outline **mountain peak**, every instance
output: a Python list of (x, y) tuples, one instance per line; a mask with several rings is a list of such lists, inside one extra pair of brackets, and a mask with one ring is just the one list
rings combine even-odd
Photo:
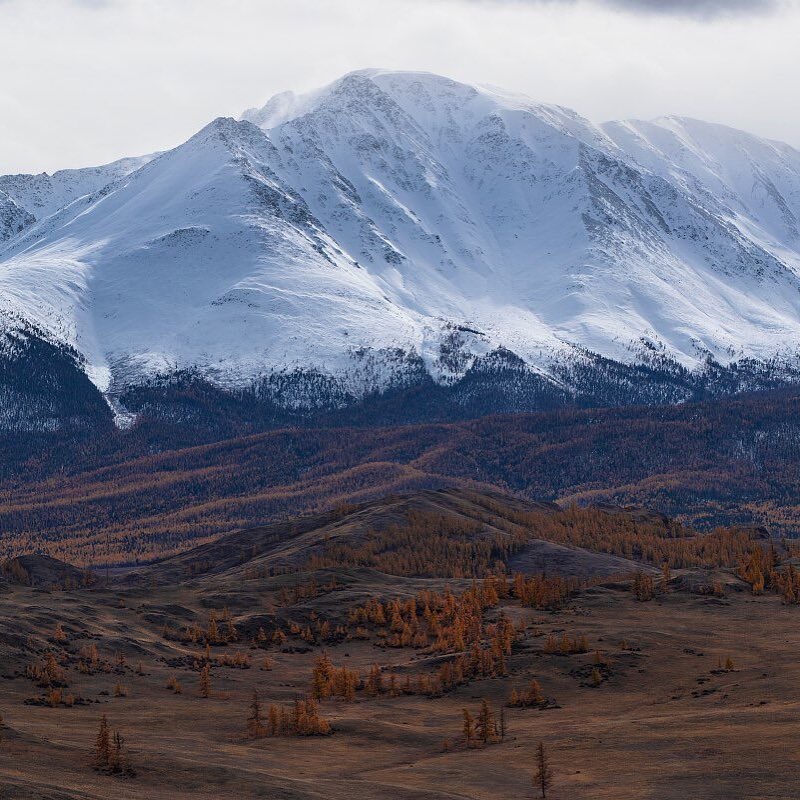
[[(622, 365), (667, 364), (675, 372), (704, 370), (708, 362), (792, 360), (800, 337), (800, 163), (797, 152), (733, 131), (676, 119), (594, 125), (573, 111), (496, 89), (473, 86), (429, 73), (372, 69), (353, 72), (312, 93), (284, 92), (238, 119), (218, 117), (185, 143), (146, 164), (71, 178), (73, 188), (56, 216), (39, 218), (0, 246), (0, 316), (27, 321), (81, 355), (96, 384), (110, 393), (186, 370), (224, 388), (256, 387), (289, 407), (338, 403), (427, 380), (451, 387), (477, 371), (516, 370), (570, 393), (586, 362), (600, 357)], [(13, 194), (14, 179), (0, 178), (9, 212), (31, 208)]]

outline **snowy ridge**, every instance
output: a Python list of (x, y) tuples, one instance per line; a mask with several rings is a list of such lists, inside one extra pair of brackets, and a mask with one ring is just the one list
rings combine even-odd
[[(355, 397), (415, 383), (427, 374), (440, 384), (453, 384), (501, 351), (515, 354), (528, 372), (564, 384), (563, 364), (586, 362), (592, 353), (625, 364), (671, 363), (696, 372), (711, 359), (723, 365), (747, 359), (796, 364), (800, 332), (800, 154), (790, 147), (716, 125), (676, 118), (594, 125), (573, 111), (427, 74), (367, 70), (348, 75), (310, 95), (281, 94), (237, 120), (217, 119), (184, 144), (156, 157), (49, 176), (0, 177), (0, 318), (8, 328), (24, 320), (81, 355), (86, 373), (100, 390), (113, 394), (154, 377), (187, 369), (222, 387), (274, 386), (267, 378), (303, 372), (324, 376), (339, 393)], [(308, 400), (289, 392), (283, 402), (301, 408)]]
[(156, 155), (147, 155), (141, 157), (125, 158), (103, 166), (80, 169), (60, 170), (51, 175), (44, 173), (35, 175), (23, 174), (0, 176), (0, 196), (5, 195), (35, 218), (40, 219), (46, 217), (80, 197), (93, 193), (117, 179), (129, 174), (150, 161)]
[(22, 231), (22, 229), (35, 222), (35, 217), (23, 208), (18, 205), (11, 197), (0, 190), (0, 243)]

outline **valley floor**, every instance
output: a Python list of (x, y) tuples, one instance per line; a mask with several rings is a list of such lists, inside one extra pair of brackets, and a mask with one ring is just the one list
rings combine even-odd
[[(745, 798), (795, 798), (800, 777), (800, 756), (795, 746), (800, 715), (799, 609), (783, 605), (777, 596), (753, 597), (745, 584), (724, 573), (725, 598), (687, 592), (688, 576), (677, 573), (668, 592), (641, 603), (620, 583), (583, 589), (558, 611), (540, 611), (500, 601), (511, 620), (526, 623), (508, 662), (508, 676), (475, 680), (439, 697), (357, 695), (354, 702), (324, 699), (320, 708), (335, 730), (331, 736), (247, 738), (246, 720), (253, 687), (265, 703), (288, 703), (308, 691), (312, 668), (323, 647), (293, 642), (255, 652), (246, 641), (213, 649), (213, 657), (242, 651), (253, 657), (248, 670), (212, 665), (210, 698), (199, 696), (197, 662), (203, 647), (163, 637), (165, 619), (206, 618), (209, 608), (229, 605), (235, 620), (246, 605), (249, 613), (273, 613), (277, 578), (187, 586), (52, 591), (9, 585), (0, 597), (0, 713), (0, 798), (9, 799), (181, 798), (396, 799), (421, 800), (531, 798), (535, 748), (543, 740), (554, 771), (551, 798), (698, 800)], [(69, 691), (92, 702), (57, 708), (24, 704), (43, 692), (20, 673), (40, 654), (60, 623), (66, 639), (59, 646), (73, 655), (93, 643), (116, 667), (90, 675), (68, 668)], [(294, 615), (325, 614), (373, 594), (408, 593), (443, 581), (393, 578), (378, 573), (341, 571), (339, 590), (293, 606)], [(461, 737), (463, 708), (477, 716), (484, 697), (496, 715), (514, 688), (525, 689), (534, 676), (552, 703), (548, 708), (505, 708), (508, 732), (504, 741), (467, 749)], [(373, 641), (353, 639), (324, 647), (334, 664), (367, 673), (374, 662), (399, 673), (424, 670), (432, 657), (409, 648), (378, 648)], [(95, 736), (102, 713), (124, 736), (136, 777), (119, 779), (92, 769)], [(587, 636), (588, 654), (545, 653), (548, 635), (563, 636)], [(598, 686), (590, 678), (598, 650), (603, 665)], [(174, 675), (184, 687), (181, 695), (164, 688)], [(273, 661), (270, 670), (260, 668), (265, 653)], [(114, 697), (116, 684), (124, 684), (126, 696)]]

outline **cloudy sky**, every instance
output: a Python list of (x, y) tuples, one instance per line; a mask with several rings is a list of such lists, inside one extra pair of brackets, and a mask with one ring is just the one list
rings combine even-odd
[(216, 115), (237, 115), (283, 89), (303, 90), (327, 83), (349, 70), (370, 67), (429, 70), (470, 82), (493, 84), (574, 108), (592, 120), (679, 114), (719, 121), (800, 146), (800, 104), (796, 102), (800, 72), (800, 0), (223, 0), (0, 0), (0, 172), (40, 171), (94, 164), (177, 145)]

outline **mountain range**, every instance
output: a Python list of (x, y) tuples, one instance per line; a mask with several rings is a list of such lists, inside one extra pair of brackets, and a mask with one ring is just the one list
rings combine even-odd
[(283, 93), (236, 119), (218, 118), (174, 150), (94, 168), (37, 175), (0, 176), (0, 427), (13, 430), (48, 430), (106, 415), (124, 426), (142, 413), (189, 417), (187, 385), (284, 416), (343, 409), (393, 396), (419, 417), (583, 405), (674, 402), (800, 381), (800, 152), (789, 146), (715, 124), (676, 117), (595, 125), (571, 110), (425, 73), (363, 70), (308, 94)]

